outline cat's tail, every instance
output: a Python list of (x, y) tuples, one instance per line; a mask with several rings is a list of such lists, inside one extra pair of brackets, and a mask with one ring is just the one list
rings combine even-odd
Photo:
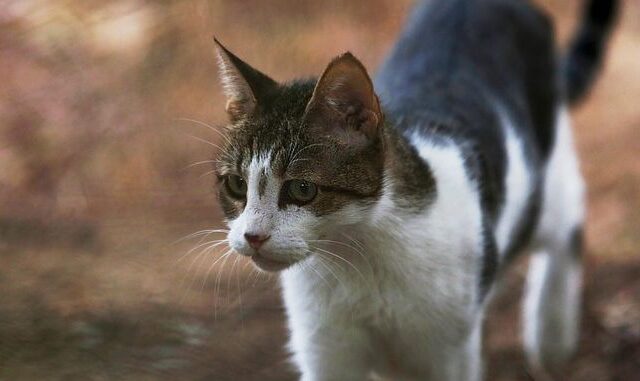
[(568, 102), (573, 105), (582, 100), (589, 91), (599, 72), (604, 57), (609, 36), (615, 21), (619, 5), (617, 0), (587, 0), (579, 27), (570, 45), (562, 64), (562, 74), (564, 78), (565, 91)]

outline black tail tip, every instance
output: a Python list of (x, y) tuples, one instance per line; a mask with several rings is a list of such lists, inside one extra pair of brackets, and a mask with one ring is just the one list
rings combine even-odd
[(572, 41), (563, 65), (563, 69), (566, 88), (566, 96), (570, 104), (576, 104), (587, 95), (593, 84), (602, 65), (610, 32), (615, 22), (619, 5), (617, 0), (589, 0), (584, 9), (583, 16), (578, 32)]
[(584, 20), (587, 20), (595, 26), (600, 26), (600, 27), (608, 30), (613, 24), (618, 11), (618, 7), (619, 5), (617, 0), (590, 0), (585, 10)]

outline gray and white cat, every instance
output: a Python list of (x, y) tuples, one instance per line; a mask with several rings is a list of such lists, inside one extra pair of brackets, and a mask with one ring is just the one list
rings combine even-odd
[(290, 350), (304, 381), (335, 380), (362, 380), (374, 374), (398, 380), (460, 381), (482, 379), (481, 348), (483, 313), (497, 274), (517, 252), (532, 251), (524, 310), (524, 342), (531, 365), (540, 374), (555, 373), (577, 347), (581, 278), (580, 245), (584, 211), (584, 187), (575, 153), (567, 107), (583, 97), (599, 67), (616, 6), (614, 1), (592, 0), (585, 9), (583, 22), (565, 58), (557, 60), (553, 29), (547, 16), (525, 0), (445, 0), (421, 3), (373, 82), (362, 64), (348, 52), (334, 59), (318, 80), (300, 80), (280, 85), (216, 43), (230, 120), (227, 143), (218, 159), (219, 199), (229, 227), (228, 242), (237, 253), (251, 258), (260, 269), (280, 273), (291, 335)]

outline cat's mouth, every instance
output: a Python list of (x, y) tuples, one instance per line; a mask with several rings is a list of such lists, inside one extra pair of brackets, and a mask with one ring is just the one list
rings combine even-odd
[(282, 261), (269, 258), (257, 252), (250, 257), (256, 265), (262, 270), (270, 272), (278, 272), (284, 270), (292, 265), (294, 263)]

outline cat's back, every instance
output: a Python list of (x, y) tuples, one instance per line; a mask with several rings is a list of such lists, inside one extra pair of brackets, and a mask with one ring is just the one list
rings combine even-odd
[(508, 112), (523, 139), (530, 139), (542, 157), (549, 151), (556, 91), (553, 29), (547, 16), (526, 0), (434, 0), (418, 4), (404, 31), (376, 77), (376, 87), (392, 121), (402, 129), (413, 129), (428, 122), (453, 122), (457, 133), (469, 138), (495, 142), (500, 139), (501, 130), (491, 131), (491, 127), (499, 124), (496, 108), (497, 103)]
[(440, 84), (444, 84), (443, 77), (448, 77), (449, 81), (454, 81), (456, 76), (466, 73), (474, 73), (481, 75), (478, 79), (498, 82), (499, 77), (505, 80), (522, 74), (524, 66), (546, 63), (546, 55), (553, 54), (553, 28), (547, 15), (525, 0), (427, 0), (417, 5), (376, 79), (378, 91), (391, 95), (407, 97), (411, 94), (423, 93), (424, 84), (440, 80)]

